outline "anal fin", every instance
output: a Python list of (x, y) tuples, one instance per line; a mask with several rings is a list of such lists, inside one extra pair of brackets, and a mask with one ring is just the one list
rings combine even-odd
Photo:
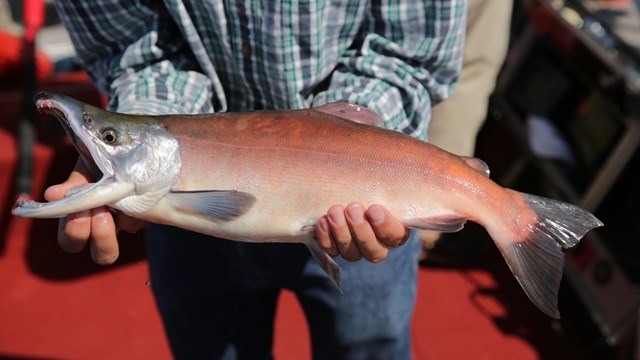
[(438, 216), (426, 218), (417, 218), (408, 220), (402, 222), (407, 226), (426, 230), (442, 232), (456, 232), (462, 229), (468, 219), (453, 215), (452, 216), (446, 215)]
[(477, 171), (483, 175), (487, 177), (490, 177), (490, 170), (487, 164), (482, 160), (478, 158), (472, 157), (461, 156), (461, 159), (469, 166), (473, 168)]
[(344, 102), (333, 102), (335, 103), (330, 103), (317, 107), (313, 108), (313, 110), (340, 117), (347, 120), (372, 126), (376, 126), (379, 127), (383, 125), (383, 120), (377, 113), (363, 106)]

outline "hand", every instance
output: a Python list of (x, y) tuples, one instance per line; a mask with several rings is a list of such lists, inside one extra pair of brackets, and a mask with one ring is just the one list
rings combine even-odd
[[(117, 227), (113, 215), (104, 205), (97, 208), (68, 215), (67, 217), (60, 219), (57, 236), (59, 244), (63, 250), (72, 253), (77, 253), (83, 250), (89, 241), (92, 259), (98, 264), (109, 265), (116, 261), (119, 255), (119, 250), (117, 238), (117, 229), (122, 229), (129, 232), (135, 232), (145, 225), (145, 222), (129, 217), (121, 213), (117, 213)], [(47, 201), (55, 201), (63, 198), (69, 189), (92, 181), (87, 170), (82, 161), (78, 160), (74, 169), (65, 183), (50, 186), (45, 192), (44, 196)]]
[(348, 261), (356, 261), (364, 258), (373, 263), (381, 261), (388, 256), (388, 247), (398, 247), (406, 242), (410, 231), (401, 223), (385, 208), (379, 205), (373, 205), (366, 209), (359, 203), (352, 203), (345, 207), (338, 205), (332, 206), (325, 215), (318, 222), (316, 229), (317, 242), (323, 250), (333, 257), (340, 255)]

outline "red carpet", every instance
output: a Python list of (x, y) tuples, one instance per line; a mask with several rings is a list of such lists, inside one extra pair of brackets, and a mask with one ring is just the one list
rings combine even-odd
[[(87, 253), (73, 255), (62, 252), (56, 244), (56, 220), (31, 220), (12, 218), (9, 213), (13, 201), (12, 184), (16, 164), (15, 141), (15, 123), (2, 123), (0, 129), (0, 340), (0, 358), (109, 359), (167, 359), (171, 357), (150, 290), (141, 239), (135, 236), (126, 236), (122, 242), (121, 257), (116, 266), (102, 267), (92, 264)], [(415, 359), (578, 359), (582, 352), (570, 336), (561, 337), (553, 332), (553, 322), (531, 304), (508, 271), (493, 247), (486, 255), (463, 269), (421, 269), (418, 300), (413, 329)], [(292, 293), (284, 292), (279, 305), (276, 324), (275, 356), (279, 359), (309, 359), (309, 336), (303, 314)], [(75, 160), (75, 151), (58, 139), (57, 128), (40, 123), (40, 142), (36, 150), (34, 194), (41, 195), (45, 186), (62, 180)]]
[[(0, 281), (3, 295), (0, 299), (0, 355), (25, 358), (104, 359), (156, 359), (171, 358), (147, 281), (146, 263), (142, 260), (97, 271), (93, 274), (65, 280), (48, 278), (35, 272), (28, 263), (30, 220), (14, 219), (9, 224), (6, 247), (0, 260)], [(492, 274), (483, 269), (469, 270), (422, 269), (420, 275), (419, 294), (413, 329), (415, 359), (549, 359), (571, 354), (567, 346), (545, 327), (549, 320), (530, 304), (524, 295), (508, 292), (501, 288)], [(279, 359), (309, 359), (308, 331), (301, 308), (291, 293), (285, 291), (281, 297), (276, 324), (275, 356)], [(80, 267), (88, 266), (80, 258), (88, 258), (88, 254), (70, 255), (59, 253), (50, 258), (75, 263)], [(51, 235), (46, 240), (55, 245), (55, 237)], [(524, 310), (523, 317), (511, 311)], [(39, 224), (50, 229), (53, 235), (54, 226)], [(70, 265), (52, 263), (51, 267)], [(536, 344), (536, 337), (544, 342)]]

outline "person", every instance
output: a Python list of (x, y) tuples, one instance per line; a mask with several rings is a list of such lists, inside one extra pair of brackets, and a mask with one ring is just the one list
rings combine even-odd
[[(380, 1), (234, 2), (204, 1), (60, 0), (55, 3), (61, 19), (69, 31), (80, 60), (98, 87), (109, 96), (109, 108), (118, 112), (158, 114), (227, 112), (266, 109), (300, 109), (342, 100), (364, 106), (380, 115), (384, 126), (425, 140), (432, 105), (447, 98), (452, 92), (461, 67), (467, 0)], [(146, 234), (151, 284), (174, 355), (178, 358), (270, 358), (275, 307), (279, 290), (285, 288), (293, 290), (305, 311), (310, 328), (314, 358), (340, 359), (355, 358), (409, 359), (411, 355), (410, 324), (415, 301), (418, 259), (420, 244), (415, 232), (409, 232), (388, 210), (378, 204), (365, 209), (360, 203), (336, 204), (319, 220), (316, 230), (318, 244), (341, 265), (343, 294), (339, 293), (303, 247), (296, 244), (253, 244), (217, 239), (159, 225), (148, 225)], [(118, 256), (115, 221), (108, 210), (101, 208), (70, 215), (60, 223), (59, 242), (66, 251), (77, 252), (88, 243), (95, 262), (112, 263)], [(65, 183), (48, 188), (45, 195), (48, 200), (60, 199), (70, 187), (90, 181), (80, 163)], [(133, 230), (141, 224), (120, 214), (116, 220), (120, 229)]]
[(448, 100), (439, 104), (432, 109), (432, 120), (428, 129), (429, 142), (452, 153), (463, 156), (474, 156), (477, 135), (486, 118), (489, 104), (489, 99), (494, 90), (499, 72), (506, 57), (509, 45), (510, 31), (513, 0), (468, 0), (467, 25), (466, 30), (465, 47), (463, 57), (463, 67), (456, 91)]
[[(495, 87), (497, 78), (508, 51), (513, 0), (468, 0), (466, 33), (462, 72), (455, 92), (450, 98), (434, 107), (432, 113), (432, 120), (428, 129), (428, 142), (457, 155), (470, 157), (474, 155), (477, 135), (486, 119), (490, 97)], [(432, 231), (424, 231), (419, 234), (423, 242), (423, 264), (452, 265), (463, 263), (480, 254), (488, 247), (490, 242), (479, 236), (468, 238), (469, 232), (443, 235)]]

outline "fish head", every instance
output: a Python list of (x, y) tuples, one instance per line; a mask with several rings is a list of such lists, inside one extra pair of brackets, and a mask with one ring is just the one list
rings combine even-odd
[(160, 170), (164, 161), (177, 162), (177, 143), (160, 122), (156, 121), (153, 116), (123, 114), (107, 111), (60, 94), (42, 92), (35, 95), (35, 105), (40, 112), (53, 115), (60, 121), (84, 162), (88, 166), (96, 180), (101, 177), (117, 177), (123, 180), (148, 181)]
[[(144, 211), (152, 207), (176, 183), (181, 166), (178, 142), (154, 116), (124, 114), (107, 111), (60, 94), (42, 92), (35, 95), (35, 104), (39, 112), (52, 115), (60, 121), (85, 164), (96, 182), (71, 191), (63, 202), (75, 202), (75, 206), (58, 206), (58, 210), (50, 203), (45, 206), (38, 205), (38, 209), (52, 209), (48, 212), (38, 210), (44, 216), (62, 216), (67, 209), (83, 209), (89, 206), (106, 205), (131, 213)], [(23, 202), (21, 207), (37, 208)], [(96, 197), (96, 193), (105, 194), (100, 200)], [(39, 213), (33, 212), (34, 217)], [(88, 201), (90, 196), (94, 198)], [(25, 216), (31, 216), (25, 212)]]

